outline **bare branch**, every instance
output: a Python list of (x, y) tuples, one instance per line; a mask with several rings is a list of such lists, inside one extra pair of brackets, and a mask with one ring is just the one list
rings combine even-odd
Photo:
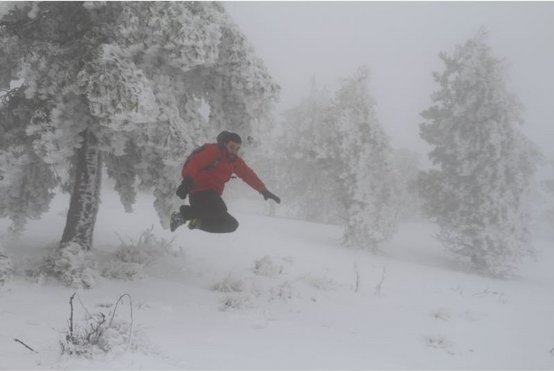
[(32, 348), (26, 344), (22, 341), (16, 338), (15, 340), (14, 338), (14, 341), (21, 344), (31, 351), (35, 353), (39, 353)]
[(356, 280), (354, 292), (357, 293), (359, 292), (360, 282), (360, 276), (358, 267), (355, 263), (354, 265), (354, 269), (356, 274)]
[(73, 302), (74, 298), (77, 293), (78, 292), (74, 292), (69, 301), (70, 307), (69, 334), (70, 337), (73, 338), (73, 329), (74, 331), (73, 322), (73, 315), (74, 311)]
[(134, 320), (133, 318), (132, 297), (128, 294), (124, 294), (119, 297), (119, 298), (116, 303), (110, 321), (109, 326), (111, 326), (117, 310), (119, 304), (125, 296), (129, 298), (130, 315), (131, 319), (130, 324), (129, 337), (127, 347), (128, 350), (129, 348), (131, 343), (133, 332), (133, 324)]
[(377, 285), (375, 291), (376, 295), (381, 296), (382, 285), (383, 285), (386, 275), (386, 267), (383, 267), (380, 281)]

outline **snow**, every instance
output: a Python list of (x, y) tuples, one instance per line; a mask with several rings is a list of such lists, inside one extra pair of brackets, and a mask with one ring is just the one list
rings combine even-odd
[[(113, 260), (122, 238), (135, 240), (149, 227), (158, 239), (173, 240), (170, 251), (151, 261), (136, 280), (115, 280), (99, 276), (93, 289), (77, 290), (75, 323), (83, 320), (83, 306), (91, 312), (107, 311), (125, 292), (132, 297), (132, 346), (127, 350), (128, 332), (122, 333), (122, 342), (107, 353), (97, 351), (90, 358), (62, 355), (60, 345), (67, 331), (70, 311), (69, 298), (76, 290), (49, 279), (39, 282), (28, 274), (48, 253), (48, 246), (60, 240), (69, 198), (58, 195), (41, 220), (31, 221), (23, 238), (15, 243), (4, 238), (2, 243), (16, 270), (11, 280), (0, 288), (0, 369), (404, 369), (554, 369), (554, 270), (554, 252), (548, 239), (536, 237), (535, 242), (541, 255), (539, 261), (526, 263), (518, 277), (504, 280), (491, 279), (472, 273), (464, 262), (444, 249), (432, 237), (439, 229), (428, 223), (403, 223), (397, 234), (376, 254), (341, 247), (342, 227), (261, 216), (268, 205), (262, 199), (229, 201), (229, 210), (241, 223), (234, 234), (212, 235), (182, 227), (173, 234), (160, 228), (150, 195), (139, 194), (134, 214), (125, 214), (116, 194), (105, 186), (96, 225), (93, 256), (99, 267)], [(117, 311), (118, 321), (130, 321), (129, 301), (124, 299)], [(5, 231), (9, 221), (0, 218), (0, 228)], [(13, 339), (19, 339), (37, 352), (32, 352)]]

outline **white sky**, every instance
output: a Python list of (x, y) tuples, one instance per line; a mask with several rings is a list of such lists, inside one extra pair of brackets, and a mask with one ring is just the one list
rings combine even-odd
[(443, 66), (438, 57), (440, 51), (451, 52), (456, 44), (462, 43), (472, 37), (482, 25), (489, 31), (489, 42), (496, 56), (509, 60), (509, 86), (525, 106), (525, 133), (549, 155), (553, 155), (554, 129), (554, 2), (288, 2), (226, 2), (225, 7), (248, 38), (282, 89), (279, 111), (295, 105), (308, 94), (312, 78), (316, 78), (319, 86), (335, 87), (340, 77), (350, 77), (360, 65), (367, 65), (371, 71), (370, 90), (377, 103), (378, 118), (393, 141), (394, 146), (427, 151), (426, 145), (419, 137), (420, 112), (430, 105), (430, 93), (438, 88), (432, 78), (432, 71), (442, 71)]

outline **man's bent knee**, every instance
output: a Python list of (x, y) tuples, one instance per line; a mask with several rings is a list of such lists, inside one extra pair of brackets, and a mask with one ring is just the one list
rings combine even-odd
[(233, 218), (232, 220), (229, 220), (227, 227), (228, 232), (230, 233), (236, 231), (239, 225), (239, 224), (237, 220)]

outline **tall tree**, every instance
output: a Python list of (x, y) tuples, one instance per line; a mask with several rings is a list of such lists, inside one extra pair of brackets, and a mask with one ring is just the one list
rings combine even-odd
[(526, 200), (534, 167), (534, 156), (530, 144), (519, 129), (521, 106), (507, 88), (504, 65), (502, 61), (495, 57), (486, 42), (486, 32), (482, 30), (465, 43), (457, 46), (451, 56), (444, 52), (439, 55), (445, 66), (444, 71), (433, 75), (440, 88), (432, 95), (433, 105), (422, 113), (425, 122), (420, 125), (422, 138), (434, 147), (429, 156), (436, 168), (421, 174), (421, 184), (426, 211), (440, 226), (439, 239), (453, 252), (468, 257), (481, 272), (494, 275), (501, 275), (509, 272), (522, 257), (532, 253), (526, 207)]
[(282, 160), (287, 176), (280, 179), (286, 194), (295, 199), (300, 212), (298, 216), (312, 220), (345, 224), (343, 244), (354, 247), (376, 249), (379, 242), (388, 238), (395, 231), (398, 213), (395, 197), (398, 193), (393, 167), (393, 156), (389, 141), (377, 119), (374, 110), (374, 103), (368, 91), (369, 70), (363, 66), (351, 78), (343, 80), (339, 89), (331, 95), (313, 87), (310, 97), (288, 112), (282, 137), (278, 142), (284, 156)]
[(309, 96), (285, 113), (282, 131), (274, 142), (276, 148), (269, 150), (270, 160), (277, 169), (273, 182), (279, 185), (280, 192), (287, 197), (288, 211), (292, 216), (311, 221), (327, 223), (343, 223), (345, 217), (343, 193), (337, 192), (341, 184), (335, 173), (340, 170), (341, 163), (339, 159), (331, 156), (327, 141), (334, 135), (333, 126), (330, 121), (329, 110), (331, 98), (325, 89), (319, 89), (314, 80)]
[(373, 100), (368, 91), (369, 71), (366, 67), (361, 67), (352, 78), (343, 80), (341, 87), (335, 95), (330, 109), (333, 125), (333, 135), (327, 144), (333, 156), (340, 160), (341, 168), (337, 174), (342, 183), (341, 191), (345, 193), (346, 224), (343, 243), (347, 246), (377, 249), (379, 242), (388, 239), (396, 230), (398, 218), (398, 206), (395, 200), (399, 192), (395, 177), (393, 154), (389, 139), (376, 118)]
[[(13, 220), (16, 229), (22, 229), (26, 217), (36, 217), (46, 209), (55, 187), (61, 185), (71, 191), (71, 200), (61, 246), (75, 243), (85, 250), (90, 249), (99, 202), (102, 166), (107, 166), (107, 174), (115, 179), (116, 187), (127, 210), (131, 209), (137, 187), (154, 189), (156, 207), (163, 225), (167, 226), (170, 208), (175, 201), (174, 190), (183, 156), (200, 142), (212, 136), (223, 126), (248, 132), (260, 117), (267, 113), (278, 93), (278, 88), (235, 25), (218, 2), (35, 2), (21, 4), (2, 17), (0, 31), (1, 85), (10, 92), (2, 97), (0, 132), (0, 162), (10, 164), (10, 170), (2, 184), (1, 213)], [(232, 101), (235, 105), (233, 118), (225, 122), (219, 113)], [(13, 80), (20, 80), (20, 86), (9, 90)], [(203, 112), (206, 104), (210, 110), (209, 120)]]

